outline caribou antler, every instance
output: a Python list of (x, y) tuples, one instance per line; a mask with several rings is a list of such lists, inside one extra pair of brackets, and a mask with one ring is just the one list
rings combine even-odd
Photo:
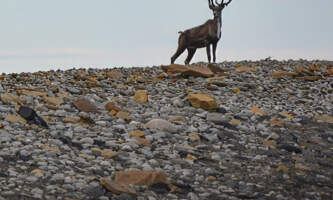
[[(228, 6), (231, 2), (233, 0), (230, 0), (226, 3), (223, 4), (226, 6)], [(222, 2), (223, 2), (223, 1), (222, 0)]]
[(218, 2), (218, 0), (215, 0), (215, 4), (213, 0), (208, 0), (209, 6), (210, 9), (221, 8), (226, 7), (224, 6), (228, 6), (228, 4), (230, 4), (232, 0), (230, 0), (226, 3), (224, 3), (224, 0), (221, 1), (221, 3)]
[(213, 2), (212, 0), (208, 0), (209, 6), (210, 9), (214, 9), (216, 7)]

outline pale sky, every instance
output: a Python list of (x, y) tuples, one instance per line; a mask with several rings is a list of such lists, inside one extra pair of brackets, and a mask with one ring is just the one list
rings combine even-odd
[[(202, 24), (212, 17), (212, 13), (208, 8), (207, 0), (143, 0), (139, 1), (125, 0), (0, 0), (0, 72), (32, 72), (40, 70), (80, 68), (90, 67), (94, 68), (144, 66), (168, 64), (177, 47), (178, 31), (187, 29)], [(231, 4), (223, 10), (223, 17), (222, 38), (218, 44), (217, 57), (217, 62), (262, 59), (270, 56), (275, 59), (320, 59), (333, 60), (333, 0), (233, 0)], [(207, 61), (205, 49), (199, 49), (191, 62)], [(184, 53), (175, 63), (183, 63), (188, 52)]]

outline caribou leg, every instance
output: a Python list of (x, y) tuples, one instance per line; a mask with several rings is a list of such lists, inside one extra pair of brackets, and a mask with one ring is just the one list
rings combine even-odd
[(182, 47), (178, 47), (177, 51), (176, 52), (171, 58), (171, 64), (174, 64), (175, 60), (184, 52), (186, 48)]
[(196, 51), (196, 48), (189, 48), (187, 49), (188, 51), (188, 55), (185, 61), (185, 65), (188, 65), (193, 57)]
[(213, 43), (212, 46), (213, 44), (213, 62), (216, 63), (216, 53), (217, 43)]
[(210, 45), (209, 43), (206, 47), (207, 54), (208, 62), (211, 63), (211, 54), (210, 49)]

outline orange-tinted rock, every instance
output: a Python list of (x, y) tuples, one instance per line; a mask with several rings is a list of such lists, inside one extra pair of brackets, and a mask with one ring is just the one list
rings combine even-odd
[(117, 113), (116, 116), (117, 118), (127, 120), (131, 120), (132, 119), (129, 113), (127, 112), (123, 112), (121, 111)]
[(112, 102), (108, 102), (105, 106), (105, 108), (107, 111), (111, 111), (114, 110), (118, 112), (121, 110), (121, 109)]
[(180, 74), (191, 76), (200, 77), (204, 77), (206, 78), (211, 77), (214, 75), (212, 71), (207, 67), (191, 66), (187, 66), (175, 64), (171, 64), (173, 65), (163, 66), (162, 65), (162, 69), (169, 74), (182, 73)]
[(135, 131), (131, 131), (129, 134), (132, 136), (137, 137), (141, 137), (145, 135), (144, 131), (137, 130)]
[(133, 98), (134, 101), (138, 103), (147, 103), (148, 101), (148, 94), (146, 90), (138, 90)]
[(218, 108), (219, 108), (219, 106), (216, 101), (211, 95), (205, 94), (197, 94), (191, 93), (190, 95), (189, 93), (188, 99), (193, 107), (205, 109), (203, 110), (214, 110)]
[(209, 68), (205, 67), (193, 66), (189, 66), (186, 71), (182, 72), (183, 75), (185, 75), (197, 77), (202, 77), (206, 78), (211, 77), (214, 75), (212, 71)]
[(284, 76), (297, 76), (298, 74), (299, 73), (291, 72), (273, 72), (271, 75), (272, 77), (277, 78), (282, 78)]
[(7, 93), (5, 94), (0, 94), (0, 98), (3, 103), (5, 104), (14, 103), (25, 103), (25, 101), (16, 95)]
[(119, 183), (119, 182), (111, 180), (108, 180), (104, 178), (101, 178), (100, 180), (100, 184), (104, 187), (109, 191), (113, 193), (114, 194), (119, 195), (124, 193), (132, 195), (136, 195), (136, 191), (133, 187), (128, 184)]
[(172, 64), (167, 66), (162, 66), (161, 68), (166, 72), (169, 74), (180, 73), (182, 73), (186, 71), (187, 69), (187, 67), (183, 65), (176, 64)]
[(221, 68), (213, 64), (208, 64), (208, 66), (207, 66), (214, 74), (219, 73), (223, 73), (226, 71)]
[(318, 120), (328, 123), (333, 123), (333, 117), (328, 115), (319, 115), (317, 116), (313, 119)]
[(80, 111), (86, 112), (90, 112), (99, 113), (99, 111), (97, 107), (88, 100), (84, 98), (78, 98), (78, 99), (74, 101), (74, 104), (76, 108)]
[(121, 73), (121, 72), (116, 70), (112, 70), (112, 71), (107, 73), (107, 76), (111, 79), (116, 80), (120, 79), (124, 77), (123, 73)]
[(48, 103), (55, 105), (55, 106), (60, 105), (64, 103), (62, 99), (63, 98), (50, 97), (44, 96), (43, 99)]
[(31, 90), (20, 90), (19, 93), (24, 95), (31, 96), (42, 96), (40, 97), (44, 96), (47, 96), (47, 93), (46, 92)]
[(151, 142), (148, 140), (144, 138), (139, 137), (135, 137), (139, 144), (143, 146), (148, 146), (148, 147), (152, 146)]
[(243, 66), (238, 67), (236, 68), (236, 72), (240, 73), (252, 71), (256, 71), (256, 69), (251, 67)]
[(170, 184), (170, 183), (167, 177), (163, 172), (147, 171), (126, 171), (122, 172), (115, 172), (115, 181), (124, 184), (142, 185), (146, 185), (149, 186), (156, 183), (161, 183)]
[(27, 122), (25, 119), (18, 115), (9, 114), (5, 119), (5, 121), (13, 123), (19, 122), (23, 124), (26, 124)]
[(176, 117), (172, 117), (169, 119), (167, 120), (172, 123), (173, 122), (179, 121), (182, 122), (186, 123), (187, 122), (185, 118), (180, 116), (174, 116)]
[(59, 148), (54, 146), (42, 145), (41, 144), (40, 149), (56, 152), (60, 152)]
[(79, 121), (79, 119), (77, 118), (71, 117), (67, 117), (63, 119), (63, 122), (66, 123), (78, 123)]
[(254, 106), (251, 108), (251, 111), (255, 114), (259, 115), (264, 116), (267, 114), (262, 110), (261, 109)]

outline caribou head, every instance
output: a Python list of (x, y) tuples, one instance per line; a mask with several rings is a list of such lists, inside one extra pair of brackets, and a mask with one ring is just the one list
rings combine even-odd
[(180, 34), (178, 42), (178, 48), (176, 52), (171, 59), (172, 65), (178, 57), (186, 50), (188, 51), (188, 55), (185, 61), (185, 64), (189, 64), (195, 53), (198, 48), (206, 47), (208, 60), (210, 64), (211, 60), (210, 48), (212, 44), (213, 50), (213, 62), (216, 62), (216, 50), (217, 44), (221, 37), (222, 17), (221, 19), (222, 10), (231, 3), (232, 0), (229, 0), (226, 4), (223, 0), (219, 4), (218, 0), (212, 1), (214, 0), (208, 0), (209, 8), (213, 11), (214, 19), (210, 19), (203, 24), (199, 26), (186, 30), (182, 32), (179, 32)]

